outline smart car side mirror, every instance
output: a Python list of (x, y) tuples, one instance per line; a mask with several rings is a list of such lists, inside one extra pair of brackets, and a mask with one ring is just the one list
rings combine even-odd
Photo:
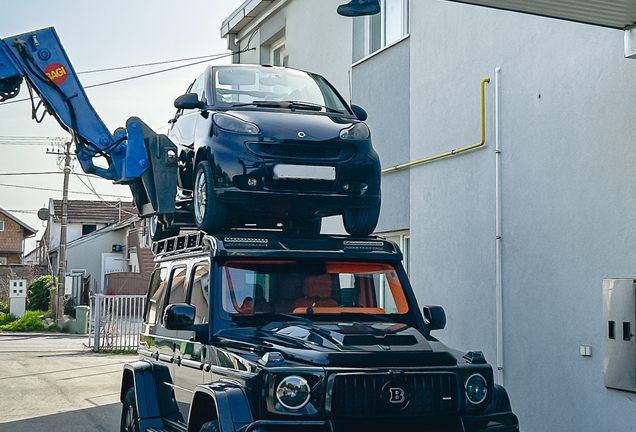
[(180, 109), (194, 109), (198, 108), (201, 109), (206, 105), (198, 99), (198, 94), (194, 93), (188, 93), (177, 97), (174, 103), (175, 108)]
[(187, 329), (194, 325), (196, 308), (191, 305), (183, 303), (175, 303), (167, 306), (163, 315), (163, 325), (168, 330), (182, 330)]
[(446, 317), (444, 309), (440, 306), (427, 306), (429, 305), (423, 307), (423, 311), (424, 321), (427, 326), (430, 330), (434, 330), (441, 329), (445, 328), (446, 322)]
[(361, 107), (357, 105), (351, 105), (351, 108), (356, 117), (361, 121), (365, 121), (366, 120), (368, 116), (366, 111)]

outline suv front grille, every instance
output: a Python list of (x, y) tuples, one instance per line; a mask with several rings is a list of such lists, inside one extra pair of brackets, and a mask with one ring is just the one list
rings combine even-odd
[(348, 159), (353, 156), (355, 150), (350, 147), (339, 146), (311, 145), (305, 142), (285, 144), (246, 143), (248, 149), (255, 154), (262, 157), (271, 158), (303, 159), (308, 160), (315, 159), (339, 161)]
[[(432, 414), (443, 414), (456, 412), (459, 408), (459, 402), (460, 392), (458, 387), (456, 375), (451, 373), (409, 373), (392, 376), (388, 374), (338, 374), (334, 377), (331, 392), (331, 413), (336, 416), (368, 416), (405, 415), (410, 416)], [(406, 386), (406, 397), (409, 401), (407, 405), (401, 409), (392, 406), (382, 389), (390, 381), (397, 379)]]

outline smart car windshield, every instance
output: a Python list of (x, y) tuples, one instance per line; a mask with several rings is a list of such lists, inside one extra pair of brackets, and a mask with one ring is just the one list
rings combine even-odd
[(222, 309), (228, 316), (237, 315), (266, 314), (299, 314), (305, 316), (315, 314), (368, 314), (372, 315), (403, 314), (408, 313), (408, 304), (396, 270), (392, 265), (383, 263), (323, 261), (313, 259), (307, 260), (265, 261), (255, 260), (234, 260), (226, 262), (221, 266), (222, 287)]
[(285, 68), (269, 67), (226, 66), (213, 68), (214, 96), (218, 105), (243, 106), (251, 105), (269, 108), (290, 108), (312, 110), (323, 110), (331, 112), (350, 113), (339, 96), (322, 76)]

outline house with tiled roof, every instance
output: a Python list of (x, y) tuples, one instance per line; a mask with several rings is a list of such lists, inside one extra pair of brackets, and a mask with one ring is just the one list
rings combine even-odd
[[(153, 255), (150, 249), (150, 240), (145, 219), (140, 218), (133, 202), (91, 201), (74, 200), (67, 203), (67, 237), (66, 264), (67, 276), (82, 277), (82, 293), (73, 292), (76, 302), (84, 304), (87, 289), (93, 292), (106, 292), (112, 294), (133, 294), (145, 293), (152, 268)], [(59, 267), (58, 256), (60, 242), (62, 207), (62, 200), (50, 200), (48, 232), (50, 260), (55, 273)]]
[[(67, 243), (107, 226), (125, 221), (138, 215), (136, 207), (132, 202), (112, 201), (103, 201), (69, 200), (67, 206)], [(50, 200), (49, 205), (50, 218), (49, 219), (49, 249), (52, 251), (58, 248), (60, 242), (62, 207), (62, 200)]]
[(24, 250), (24, 239), (35, 236), (38, 231), (26, 224), (4, 209), (0, 208), (0, 265), (16, 264), (20, 264)]

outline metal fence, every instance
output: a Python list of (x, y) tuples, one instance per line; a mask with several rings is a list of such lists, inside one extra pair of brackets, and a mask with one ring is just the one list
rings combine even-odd
[(139, 347), (139, 337), (142, 327), (145, 302), (145, 295), (111, 295), (97, 294), (91, 298), (91, 304), (89, 322), (89, 346), (96, 352), (100, 350), (133, 350)]

